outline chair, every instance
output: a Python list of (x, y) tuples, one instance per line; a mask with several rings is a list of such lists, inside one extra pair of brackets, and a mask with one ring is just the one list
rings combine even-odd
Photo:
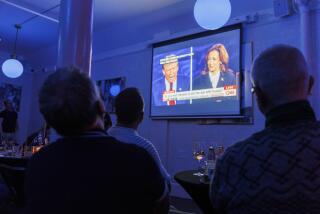
[(0, 173), (5, 183), (8, 187), (13, 197), (13, 200), (16, 205), (20, 207), (24, 205), (25, 200), (24, 193), (24, 183), (26, 168), (24, 167), (20, 167), (12, 166), (4, 164), (0, 164)]

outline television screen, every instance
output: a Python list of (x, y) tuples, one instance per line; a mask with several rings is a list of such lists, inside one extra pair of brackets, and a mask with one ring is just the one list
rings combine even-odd
[(153, 62), (151, 92), (151, 109), (150, 113), (152, 118), (185, 118), (194, 117), (198, 118), (215, 117), (231, 117), (240, 115), (240, 83), (239, 79), (241, 44), (240, 46), (241, 32), (241, 27), (237, 25), (212, 32), (207, 32), (173, 40), (154, 44), (153, 49)]

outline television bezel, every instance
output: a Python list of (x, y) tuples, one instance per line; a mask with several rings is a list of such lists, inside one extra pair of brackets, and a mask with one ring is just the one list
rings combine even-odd
[[(227, 26), (214, 30), (206, 31), (189, 35), (184, 36), (171, 39), (155, 43), (152, 44), (152, 58), (151, 69), (150, 92), (150, 96), (149, 117), (156, 120), (167, 119), (222, 119), (243, 118), (242, 111), (242, 87), (243, 83), (242, 72), (242, 37), (243, 37), (242, 33), (243, 29), (242, 28), (242, 24), (237, 24), (233, 25)], [(154, 49), (160, 47), (178, 43), (186, 41), (205, 37), (230, 31), (237, 30), (241, 31), (240, 32), (239, 41), (239, 95), (239, 110), (240, 108), (239, 114), (230, 114), (208, 115), (182, 115), (172, 116), (168, 115), (160, 116), (153, 116), (151, 112), (152, 106), (152, 89), (153, 71), (153, 67)]]

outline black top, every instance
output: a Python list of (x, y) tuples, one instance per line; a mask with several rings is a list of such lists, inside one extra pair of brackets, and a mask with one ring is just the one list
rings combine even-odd
[[(223, 87), (225, 86), (236, 85), (236, 77), (232, 70), (230, 70), (226, 72), (220, 72), (219, 80), (218, 80), (216, 89), (217, 88)], [(202, 74), (195, 78), (194, 82), (193, 83), (193, 90), (207, 89), (211, 89), (212, 88), (212, 84), (210, 78), (209, 73), (205, 73), (207, 74)]]
[(267, 114), (266, 128), (243, 141), (237, 143), (228, 149), (222, 157), (217, 162), (215, 175), (211, 185), (211, 197), (213, 205), (217, 213), (242, 214), (246, 214), (257, 213), (261, 214), (274, 213), (301, 213), (316, 214), (320, 213), (320, 167), (319, 163), (320, 155), (320, 123), (316, 121), (313, 111), (310, 105), (307, 101), (297, 101), (277, 107)]
[[(226, 72), (220, 72), (219, 80), (218, 80), (216, 88), (220, 88), (226, 86), (232, 86), (237, 84), (236, 81), (236, 77), (235, 73), (231, 70), (230, 70)], [(193, 90), (208, 89), (213, 89), (212, 84), (210, 78), (209, 73), (205, 73), (207, 74), (202, 74), (194, 79), (193, 86)], [(203, 103), (206, 104), (206, 103), (219, 102), (223, 100), (233, 100), (238, 99), (238, 96), (224, 96), (220, 97), (213, 97), (201, 99), (195, 99), (193, 100), (193, 104)]]
[(302, 101), (298, 101), (281, 105), (271, 110), (266, 116), (266, 121), (265, 126), (268, 127), (280, 126), (287, 125), (301, 121), (311, 121), (315, 122), (316, 120), (315, 114), (308, 101), (304, 100), (300, 100)]
[(14, 111), (4, 110), (0, 112), (0, 118), (3, 118), (2, 127), (2, 131), (8, 133), (12, 133), (16, 131), (16, 126), (18, 114)]
[(27, 173), (26, 186), (26, 192), (27, 204), (26, 213), (33, 214), (87, 213), (152, 213), (154, 208), (155, 203), (163, 194), (165, 190), (165, 182), (156, 164), (150, 155), (142, 149), (134, 145), (122, 143), (113, 138), (101, 133), (94, 133), (92, 132), (78, 137), (67, 137), (59, 140), (45, 147), (33, 156), (29, 162)]

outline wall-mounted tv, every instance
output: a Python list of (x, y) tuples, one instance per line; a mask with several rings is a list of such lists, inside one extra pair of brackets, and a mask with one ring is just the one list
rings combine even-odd
[(241, 32), (241, 24), (220, 29), (216, 31), (205, 32), (180, 38), (153, 44), (153, 58), (151, 88), (151, 95), (150, 116), (154, 118), (209, 118), (240, 117), (240, 78)]

